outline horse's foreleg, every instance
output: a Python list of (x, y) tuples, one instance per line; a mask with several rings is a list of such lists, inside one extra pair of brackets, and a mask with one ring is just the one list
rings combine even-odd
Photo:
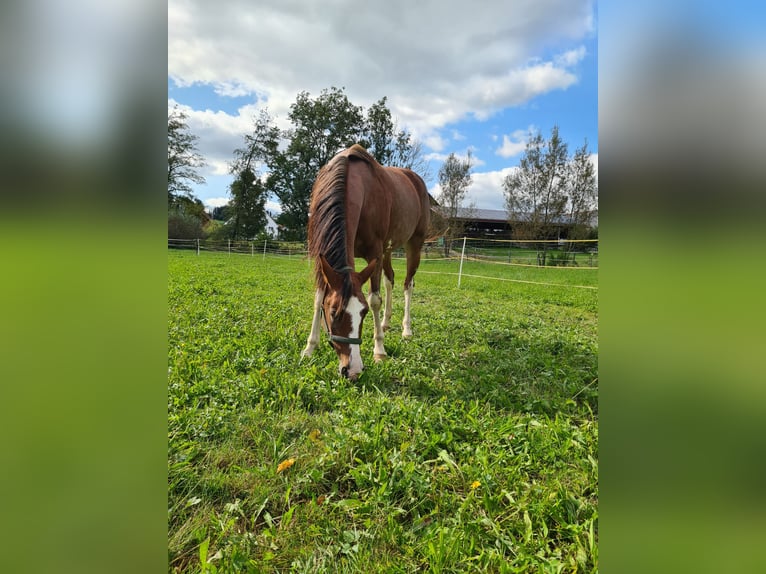
[(374, 360), (379, 361), (385, 359), (387, 356), (384, 346), (384, 332), (381, 321), (380, 314), (382, 300), (379, 293), (371, 292), (369, 295), (369, 303), (373, 318), (374, 326)]
[(311, 331), (308, 338), (306, 346), (302, 352), (301, 357), (309, 357), (317, 347), (319, 343), (321, 322), (321, 309), (324, 296), (324, 289), (317, 289), (315, 294), (314, 307), (314, 313), (312, 323)]

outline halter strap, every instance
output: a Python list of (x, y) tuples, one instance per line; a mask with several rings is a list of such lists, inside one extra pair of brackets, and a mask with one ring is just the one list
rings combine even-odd
[(330, 341), (339, 343), (344, 344), (352, 344), (361, 345), (362, 339), (358, 337), (356, 338), (345, 337), (337, 335), (332, 334), (330, 326), (324, 313), (324, 308), (319, 308), (325, 323), (327, 333)]
[(331, 341), (348, 344), (355, 344), (360, 345), (363, 339), (359, 338), (352, 338), (339, 336), (330, 334), (329, 336)]

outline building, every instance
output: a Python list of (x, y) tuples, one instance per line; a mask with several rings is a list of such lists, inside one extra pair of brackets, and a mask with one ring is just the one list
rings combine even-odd
[[(508, 217), (508, 213), (504, 210), (459, 208), (457, 214), (457, 219), (463, 230), (460, 234), (468, 237), (492, 239), (512, 239), (513, 226)], [(567, 217), (553, 223), (552, 238), (567, 239), (573, 226)], [(444, 208), (432, 201), (432, 226), (435, 230), (446, 229), (447, 225), (444, 216)], [(588, 225), (596, 228), (598, 224), (598, 210), (593, 210)]]

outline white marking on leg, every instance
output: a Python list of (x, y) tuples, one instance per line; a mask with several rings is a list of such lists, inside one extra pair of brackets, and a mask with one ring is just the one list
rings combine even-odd
[(381, 360), (386, 357), (386, 353), (383, 342), (384, 340), (384, 332), (381, 323), (380, 316), (380, 312), (382, 301), (380, 295), (377, 293), (370, 293), (369, 297), (370, 307), (373, 313), (374, 331), (374, 357), (376, 361)]
[(389, 329), (392, 312), (392, 294), (393, 286), (391, 280), (390, 282), (386, 276), (385, 280), (386, 298), (385, 302), (384, 315), (382, 323), (382, 329), (385, 331)]
[(318, 346), (320, 334), (321, 316), (321, 312), (322, 302), (324, 298), (324, 289), (317, 289), (315, 294), (314, 307), (314, 312), (311, 329), (306, 346), (302, 352), (300, 357), (309, 357)]
[(403, 330), (402, 335), (404, 338), (408, 338), (412, 337), (410, 313), (410, 306), (414, 283), (411, 280), (409, 286), (404, 291), (404, 318), (402, 324)]
[[(349, 301), (346, 307), (346, 312), (350, 315), (352, 324), (349, 338), (356, 338), (360, 337), (362, 320), (361, 312), (364, 308), (364, 304), (356, 296), (352, 296)], [(354, 344), (350, 344), (350, 360), (348, 370), (348, 374), (349, 378), (355, 378), (363, 371), (363, 364), (360, 351), (360, 345)]]

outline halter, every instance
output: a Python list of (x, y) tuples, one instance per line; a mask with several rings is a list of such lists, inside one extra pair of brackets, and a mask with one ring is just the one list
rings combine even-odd
[[(330, 342), (335, 342), (343, 344), (353, 344), (360, 345), (362, 341), (361, 337), (353, 338), (340, 336), (332, 334), (331, 328), (326, 316), (324, 313), (324, 308), (320, 306), (320, 310), (323, 317)], [(355, 270), (350, 266), (345, 266), (339, 270), (340, 273), (347, 272), (352, 272)]]

